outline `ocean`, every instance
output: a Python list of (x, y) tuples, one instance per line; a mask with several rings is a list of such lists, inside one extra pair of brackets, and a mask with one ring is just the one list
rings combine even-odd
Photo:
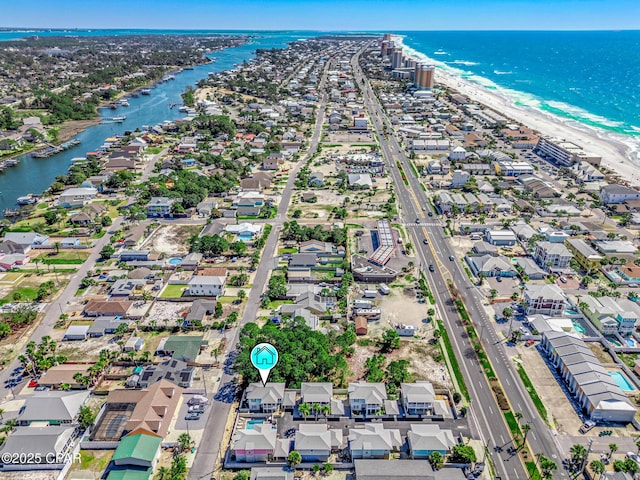
[(640, 31), (440, 31), (436, 32), (397, 32), (408, 52), (433, 64), (438, 67), (505, 96), (518, 106), (533, 108), (554, 115), (560, 120), (585, 128), (591, 128), (602, 136), (610, 136), (625, 143), (637, 155), (640, 145)]
[[(516, 105), (541, 111), (557, 119), (591, 131), (596, 135), (615, 139), (627, 145), (632, 159), (640, 165), (640, 31), (574, 31), (570, 32), (502, 31), (439, 31), (435, 32), (392, 32), (400, 37), (408, 53), (506, 97)], [(16, 197), (30, 192), (37, 193), (47, 188), (56, 175), (65, 173), (72, 159), (100, 146), (106, 137), (144, 125), (152, 125), (178, 117), (177, 109), (169, 110), (170, 103), (181, 102), (180, 93), (211, 71), (225, 70), (252, 58), (256, 48), (284, 48), (288, 42), (331, 33), (383, 33), (375, 32), (256, 31), (111, 29), (107, 30), (0, 30), (0, 41), (36, 35), (43, 36), (118, 36), (136, 34), (240, 34), (252, 36), (249, 44), (214, 54), (217, 63), (197, 67), (193, 70), (180, 73), (175, 80), (158, 86), (151, 97), (130, 100), (131, 108), (104, 112), (106, 116), (128, 115), (123, 125), (105, 124), (90, 128), (81, 135), (82, 145), (48, 159), (36, 160), (24, 156), (21, 164), (0, 174), (0, 210), (13, 206)], [(32, 175), (36, 168), (39, 175)]]

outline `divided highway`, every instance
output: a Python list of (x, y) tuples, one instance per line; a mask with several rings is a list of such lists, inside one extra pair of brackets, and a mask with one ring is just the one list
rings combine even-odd
[[(541, 453), (558, 464), (558, 471), (553, 478), (567, 478), (566, 472), (562, 470), (562, 457), (558, 453), (558, 447), (545, 422), (541, 419), (508, 356), (501, 339), (497, 336), (489, 318), (482, 307), (483, 296), (470, 281), (447, 241), (440, 221), (426, 215), (433, 210), (419, 181), (413, 174), (408, 161), (394, 135), (384, 136), (383, 131), (393, 132), (393, 128), (383, 111), (369, 83), (365, 78), (356, 58), (352, 65), (374, 128), (378, 135), (382, 151), (388, 162), (390, 173), (396, 186), (397, 197), (402, 210), (401, 214), (411, 236), (421, 269), (426, 273), (433, 293), (436, 298), (438, 316), (444, 321), (471, 397), (470, 413), (474, 418), (472, 426), (487, 445), (496, 469), (496, 474), (504, 479), (528, 479), (528, 474), (519, 458), (508, 453), (507, 449), (512, 446), (510, 433), (487, 380), (477, 359), (455, 307), (451, 302), (446, 280), (452, 280), (460, 292), (470, 316), (475, 324), (489, 358), (514, 411), (523, 413), (523, 421), (533, 426), (527, 437), (534, 454)], [(396, 162), (402, 166), (409, 185), (405, 186)], [(429, 264), (434, 266), (434, 272), (426, 271)], [(428, 240), (428, 245), (423, 243), (424, 238)], [(495, 447), (503, 447), (501, 452)]]

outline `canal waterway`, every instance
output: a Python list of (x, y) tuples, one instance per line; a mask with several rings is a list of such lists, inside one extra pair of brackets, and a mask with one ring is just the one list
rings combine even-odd
[[(257, 48), (283, 48), (290, 42), (315, 35), (309, 32), (245, 32), (253, 36), (249, 42), (240, 46), (223, 50), (209, 55), (216, 62), (196, 66), (191, 70), (185, 70), (175, 75), (175, 79), (159, 84), (151, 89), (151, 95), (128, 99), (130, 107), (120, 107), (115, 110), (100, 108), (99, 113), (104, 118), (124, 115), (127, 119), (121, 123), (103, 123), (90, 127), (75, 137), (81, 141), (80, 145), (48, 158), (36, 159), (27, 154), (19, 157), (20, 163), (16, 166), (7, 168), (0, 175), (0, 212), (7, 208), (14, 208), (17, 197), (32, 193), (40, 193), (47, 189), (57, 176), (67, 172), (73, 158), (84, 157), (86, 152), (92, 151), (103, 145), (106, 138), (147, 125), (152, 127), (165, 121), (184, 117), (185, 113), (179, 112), (178, 106), (182, 105), (181, 93), (189, 86), (194, 86), (199, 80), (208, 76), (209, 72), (222, 72), (253, 58)], [(170, 105), (176, 103), (176, 107), (170, 110)]]

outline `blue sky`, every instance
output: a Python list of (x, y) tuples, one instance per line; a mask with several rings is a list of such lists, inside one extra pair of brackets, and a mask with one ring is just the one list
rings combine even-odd
[(640, 29), (640, 0), (385, 0), (127, 0), (31, 0), (24, 2), (13, 0), (0, 0), (0, 27), (101, 28), (233, 29), (377, 30), (463, 30), (524, 29), (535, 30), (558, 29)]

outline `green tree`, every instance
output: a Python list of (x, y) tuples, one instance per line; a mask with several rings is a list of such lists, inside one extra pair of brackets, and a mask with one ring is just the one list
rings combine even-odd
[(54, 210), (47, 210), (44, 214), (43, 216), (47, 225), (54, 225), (59, 219), (59, 217), (58, 213)]
[(195, 443), (192, 438), (187, 432), (180, 434), (177, 441), (178, 441), (178, 448), (181, 453), (191, 449), (194, 445)]
[(241, 290), (238, 290), (237, 296), (240, 301), (243, 301), (247, 296), (246, 291), (243, 289), (239, 289)]
[(463, 445), (459, 444), (452, 447), (451, 452), (451, 462), (456, 463), (472, 463), (476, 461), (476, 455), (472, 447), (468, 445)]
[(324, 475), (328, 475), (333, 472), (334, 468), (332, 464), (328, 462), (324, 463), (322, 468), (323, 472)]
[(101, 259), (105, 260), (111, 258), (111, 257), (115, 252), (115, 251), (114, 247), (108, 244), (101, 249), (100, 255)]
[(8, 323), (4, 322), (0, 323), (0, 338), (6, 338), (11, 332), (11, 328)]
[(441, 469), (444, 464), (444, 457), (441, 453), (437, 451), (433, 451), (429, 456), (428, 459), (431, 465), (434, 470), (438, 470)]
[(307, 403), (301, 403), (298, 407), (299, 414), (302, 415), (305, 419), (310, 415), (311, 411), (311, 406)]
[(552, 478), (553, 474), (557, 469), (557, 464), (550, 459), (541, 454), (539, 456), (539, 464), (541, 471), (542, 478)]
[(294, 450), (289, 453), (288, 457), (288, 461), (291, 466), (291, 467), (295, 468), (297, 465), (301, 463), (302, 459), (302, 458), (299, 452), (295, 450)]
[(593, 473), (599, 476), (601, 476), (605, 471), (605, 466), (603, 462), (599, 460), (592, 460), (590, 464), (591, 469)]
[(244, 242), (240, 241), (236, 241), (236, 242), (231, 243), (230, 248), (232, 252), (239, 256), (243, 256), (246, 252), (247, 248), (247, 246)]
[(570, 449), (571, 461), (576, 468), (579, 468), (587, 458), (588, 454), (587, 450), (584, 446), (579, 444), (574, 444)]
[(78, 416), (78, 422), (82, 428), (86, 429), (91, 426), (94, 422), (96, 417), (94, 412), (87, 406), (81, 406)]
[(610, 443), (609, 446), (609, 451), (610, 449), (609, 455), (609, 459), (618, 449), (618, 448), (617, 444), (613, 443)]
[(395, 329), (386, 329), (383, 333), (380, 341), (379, 342), (380, 349), (383, 353), (387, 353), (397, 349), (400, 347), (400, 339), (399, 335)]
[(218, 301), (219, 302), (216, 302), (214, 310), (214, 318), (219, 318), (222, 316), (223, 312), (223, 308), (222, 303)]
[(513, 315), (513, 311), (510, 307), (506, 307), (502, 309), (502, 314), (505, 319), (510, 319)]

